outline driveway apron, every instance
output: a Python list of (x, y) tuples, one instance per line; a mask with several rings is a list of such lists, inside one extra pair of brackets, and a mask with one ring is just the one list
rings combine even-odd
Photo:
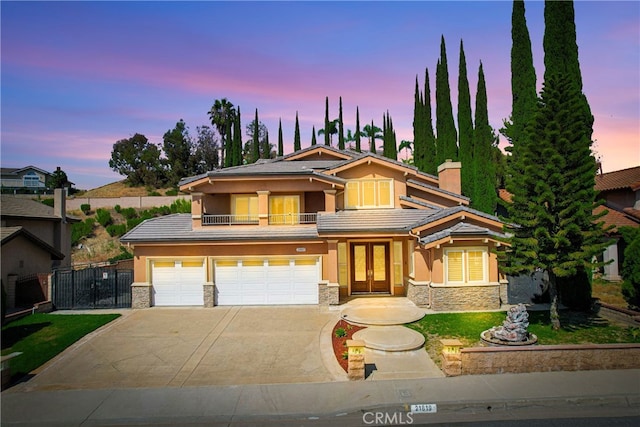
[(263, 384), (334, 381), (335, 377), (325, 365), (321, 353), (319, 331), (339, 320), (339, 312), (316, 306), (275, 307), (155, 308), (140, 310), (132, 310), (102, 329), (84, 338), (35, 372), (36, 376), (15, 387), (16, 391), (148, 387), (171, 387), (217, 385)]

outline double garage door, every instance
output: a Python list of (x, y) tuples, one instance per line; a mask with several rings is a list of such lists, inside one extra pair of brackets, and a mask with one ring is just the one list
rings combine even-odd
[[(213, 260), (213, 271), (216, 288), (216, 300), (218, 305), (275, 305), (298, 304), (318, 304), (318, 283), (320, 279), (320, 267), (319, 258), (281, 258), (231, 259)], [(203, 260), (197, 261), (185, 260), (163, 261), (152, 262), (152, 281), (154, 292), (154, 306), (173, 306), (204, 305), (203, 286), (206, 282), (206, 264)]]

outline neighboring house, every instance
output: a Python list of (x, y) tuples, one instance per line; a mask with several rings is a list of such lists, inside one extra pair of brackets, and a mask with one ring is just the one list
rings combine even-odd
[(439, 176), (428, 175), (411, 166), (370, 153), (360, 153), (316, 145), (277, 159), (260, 161), (254, 164), (222, 169), (183, 179), (179, 187), (192, 195), (192, 213), (171, 215), (147, 220), (122, 237), (121, 242), (132, 247), (134, 255), (133, 307), (147, 307), (151, 305), (200, 305), (336, 304), (348, 297), (363, 295), (385, 295), (406, 296), (418, 304), (441, 310), (498, 309), (506, 299), (506, 281), (499, 272), (495, 249), (500, 246), (503, 225), (498, 218), (469, 208), (469, 199), (460, 194), (460, 163), (448, 161), (439, 167)]
[[(21, 191), (26, 190), (30, 192), (40, 192), (46, 189), (48, 181), (54, 175), (51, 173), (43, 170), (34, 166), (29, 166), (21, 168), (1, 168), (1, 178), (0, 185), (4, 191), (8, 190)], [(73, 185), (73, 183), (67, 182), (69, 187)]]
[(7, 300), (9, 308), (14, 307), (16, 299), (16, 282), (24, 277), (45, 273), (49, 273), (55, 268), (71, 266), (71, 224), (79, 220), (66, 216), (64, 190), (56, 189), (54, 193), (55, 208), (52, 208), (36, 201), (7, 195), (1, 195), (0, 215), (1, 219), (1, 266), (2, 282), (8, 295)]
[(605, 227), (613, 226), (613, 229), (608, 233), (615, 241), (603, 252), (603, 261), (612, 261), (603, 268), (603, 279), (617, 281), (622, 279), (619, 273), (622, 267), (625, 244), (617, 230), (620, 226), (640, 227), (640, 166), (611, 172), (597, 174), (595, 188), (598, 193), (598, 198), (604, 200), (604, 204), (595, 211), (600, 212), (606, 209), (608, 213), (600, 219), (605, 222)]

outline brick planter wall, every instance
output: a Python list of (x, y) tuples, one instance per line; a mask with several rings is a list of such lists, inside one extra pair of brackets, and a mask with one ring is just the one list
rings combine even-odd
[(486, 286), (431, 286), (431, 309), (438, 311), (491, 310), (500, 308), (501, 304), (500, 297), (500, 285), (497, 283)]
[(460, 353), (461, 375), (515, 373), (590, 370), (631, 369), (640, 369), (640, 344), (586, 344), (584, 345), (536, 345), (516, 348), (494, 347), (481, 347), (463, 348)]

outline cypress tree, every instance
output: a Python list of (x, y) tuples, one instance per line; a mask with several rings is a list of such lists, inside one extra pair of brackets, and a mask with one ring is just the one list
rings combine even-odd
[(260, 157), (259, 126), (258, 111), (256, 107), (255, 114), (254, 124), (253, 131), (253, 136), (251, 150), (250, 158), (248, 163), (255, 163)]
[(370, 152), (376, 154), (377, 154), (376, 147), (376, 141), (375, 143), (376, 137), (376, 128), (374, 125), (373, 119), (371, 123), (370, 143)]
[(225, 158), (225, 167), (233, 166), (233, 148), (234, 148), (232, 135), (232, 131), (233, 123), (230, 121), (235, 119), (232, 119), (226, 122), (226, 134), (225, 141), (227, 141), (227, 154)]
[(361, 152), (361, 137), (360, 126), (359, 111), (359, 107), (357, 107), (356, 114), (356, 121), (355, 142), (355, 148), (356, 152)]
[(343, 120), (342, 101), (342, 97), (340, 97), (339, 100), (339, 119), (338, 140), (338, 148), (342, 150), (346, 149), (345, 148), (345, 144), (344, 127)]
[(436, 152), (438, 165), (443, 163), (447, 159), (458, 160), (457, 135), (452, 110), (448, 70), (445, 41), (443, 36), (441, 36), (441, 49), (440, 58), (436, 70), (436, 118), (437, 140), (437, 148)]
[[(545, 83), (554, 76), (565, 75), (570, 79), (577, 91), (575, 103), (576, 113), (574, 125), (581, 127), (586, 134), (585, 143), (591, 144), (591, 140), (593, 132), (593, 117), (588, 101), (582, 91), (583, 85), (579, 63), (576, 36), (574, 5), (573, 1), (545, 1), (544, 13), (545, 29), (543, 40), (545, 69), (544, 78)], [(567, 277), (560, 277), (558, 281), (560, 294), (564, 304), (573, 308), (582, 309), (589, 309), (591, 302), (591, 272), (584, 268), (579, 268), (576, 273)], [(594, 176), (584, 181), (582, 186), (594, 186)], [(580, 224), (585, 229), (589, 224)]]
[(425, 153), (425, 143), (426, 145), (425, 136), (426, 138), (425, 131), (426, 124), (424, 121), (425, 117), (424, 112), (424, 103), (419, 89), (418, 76), (416, 75), (414, 95), (414, 109), (413, 128), (414, 164), (419, 170), (424, 171)]
[(294, 133), (294, 152), (299, 151), (301, 148), (301, 139), (299, 123), (298, 116), (298, 112), (296, 112), (295, 132)]
[(507, 151), (511, 151), (514, 159), (517, 155), (517, 147), (520, 142), (519, 136), (528, 122), (530, 121), (537, 102), (536, 78), (531, 47), (531, 42), (525, 16), (525, 6), (523, 0), (514, 0), (512, 12), (512, 24), (511, 73), (512, 107), (510, 122), (506, 121), (501, 132), (513, 146), (507, 147)]
[[(605, 241), (601, 223), (597, 222), (593, 214), (595, 195), (595, 182), (596, 164), (591, 152), (590, 129), (584, 125), (581, 105), (583, 96), (575, 80), (569, 74), (551, 74), (546, 77), (534, 116), (522, 135), (527, 141), (520, 147), (517, 159), (511, 162), (507, 190), (513, 195), (508, 210), (511, 221), (519, 226), (507, 226), (507, 231), (513, 235), (509, 240), (510, 244), (502, 260), (506, 274), (530, 274), (538, 268), (548, 272), (549, 292), (551, 300), (550, 315), (553, 328), (560, 329), (560, 322), (558, 312), (558, 289), (562, 278), (574, 277), (581, 272), (592, 270), (599, 265), (594, 260), (595, 256), (601, 254), (609, 243)], [(584, 286), (577, 282), (572, 282), (572, 286)]]
[(474, 174), (475, 167), (473, 154), (474, 150), (473, 142), (474, 136), (469, 85), (467, 74), (467, 68), (465, 56), (462, 39), (460, 43), (458, 88), (458, 109), (457, 114), (459, 134), (459, 159), (462, 165), (461, 174), (461, 184), (462, 194), (472, 198), (475, 179)]
[(312, 146), (317, 144), (316, 137), (315, 126), (313, 126), (312, 129), (312, 137), (311, 144)]
[(493, 159), (493, 143), (495, 139), (492, 128), (489, 124), (487, 102), (486, 86), (482, 63), (480, 63), (476, 98), (475, 119), (475, 125), (473, 146), (474, 150), (473, 155), (473, 183), (472, 206), (481, 211), (491, 214), (495, 213), (497, 201), (496, 184), (496, 174)]
[(330, 129), (329, 112), (329, 108), (328, 97), (326, 97), (325, 106), (325, 118), (324, 123), (325, 121), (324, 132), (324, 144), (327, 145), (331, 145), (330, 142)]
[(277, 156), (282, 158), (283, 154), (283, 135), (282, 128), (281, 119), (279, 119), (279, 123), (278, 140), (278, 149)]
[(241, 116), (240, 107), (238, 106), (237, 110), (236, 119), (234, 122), (233, 143), (232, 158), (232, 166), (238, 166), (242, 164), (242, 144), (241, 121)]
[(424, 172), (436, 175), (438, 165), (436, 152), (437, 152), (436, 138), (433, 129), (432, 118), (431, 97), (428, 67), (425, 71), (425, 83), (423, 103), (423, 120), (425, 124), (424, 131), (425, 132), (424, 157), (423, 163), (424, 169), (420, 169)]

